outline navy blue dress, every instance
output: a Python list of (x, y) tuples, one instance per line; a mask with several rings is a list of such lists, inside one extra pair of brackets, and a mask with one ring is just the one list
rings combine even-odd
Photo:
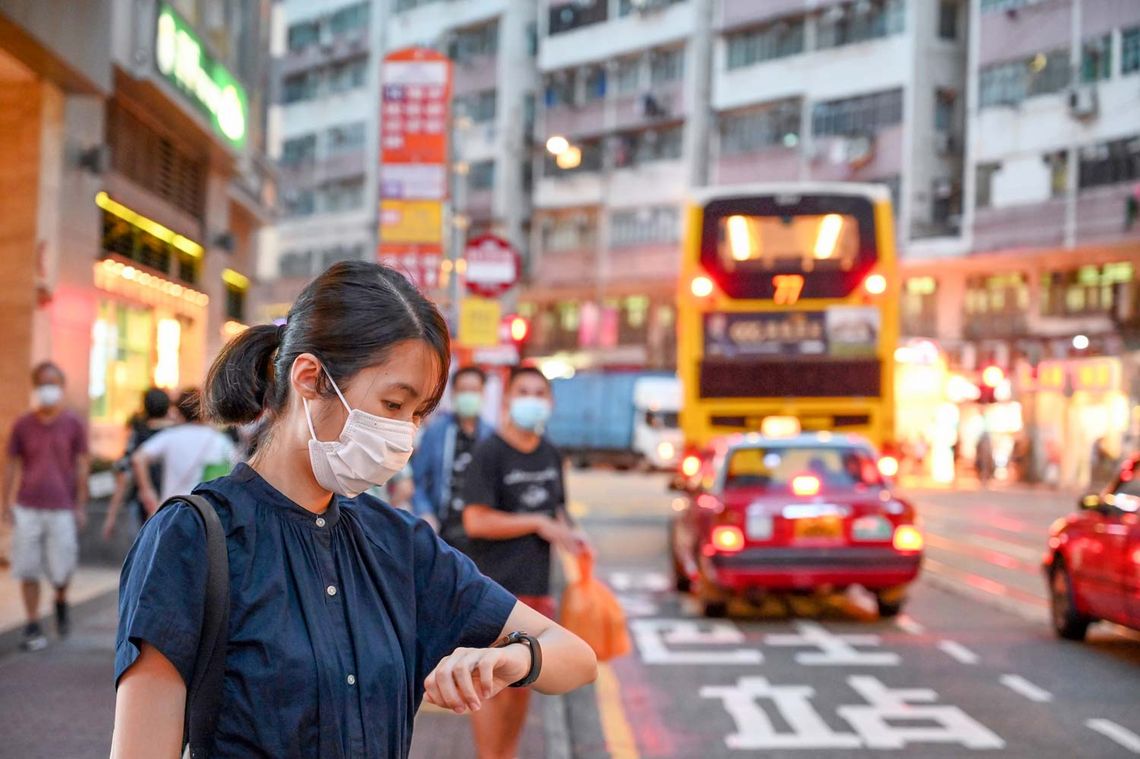
[[(231, 582), (231, 613), (223, 699), (213, 757), (294, 757), (407, 757), (414, 717), (422, 699), (424, 679), (444, 656), (461, 646), (485, 647), (495, 642), (516, 602), (513, 596), (479, 573), (471, 561), (439, 540), (428, 524), (366, 495), (350, 500), (336, 495), (325, 514), (315, 515), (292, 502), (243, 464), (230, 475), (201, 486), (195, 491), (214, 502), (227, 535)], [(188, 682), (194, 669), (205, 594), (205, 531), (192, 507), (179, 505), (164, 510), (145, 524), (122, 569), (116, 660), (116, 682), (137, 658), (142, 640), (164, 653)]]

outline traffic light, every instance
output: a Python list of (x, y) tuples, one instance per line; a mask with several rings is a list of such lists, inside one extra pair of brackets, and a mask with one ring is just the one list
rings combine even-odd
[(530, 331), (530, 325), (528, 320), (524, 317), (516, 314), (507, 317), (508, 331), (511, 340), (517, 345), (523, 343), (529, 335)]
[(999, 367), (995, 365), (989, 365), (984, 368), (982, 372), (982, 382), (979, 388), (980, 394), (978, 402), (982, 404), (988, 404), (996, 402), (995, 394), (998, 387), (1002, 385), (1005, 380), (1005, 372)]

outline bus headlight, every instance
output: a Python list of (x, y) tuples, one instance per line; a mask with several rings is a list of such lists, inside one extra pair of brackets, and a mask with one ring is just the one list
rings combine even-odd
[(697, 275), (691, 282), (690, 288), (693, 295), (699, 298), (707, 297), (712, 294), (714, 287), (711, 278), (703, 275)]
[(674, 458), (676, 451), (675, 447), (670, 441), (661, 441), (657, 447), (657, 454), (660, 460), (665, 462), (670, 461)]
[(876, 273), (868, 276), (864, 281), (864, 287), (867, 292), (872, 295), (880, 295), (886, 292), (887, 286), (887, 281), (885, 276)]

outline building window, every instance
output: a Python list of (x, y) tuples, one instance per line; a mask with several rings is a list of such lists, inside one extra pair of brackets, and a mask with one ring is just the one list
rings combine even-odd
[(1140, 71), (1140, 26), (1122, 30), (1121, 41), (1121, 74), (1126, 75)]
[(813, 133), (819, 136), (851, 136), (870, 135), (885, 127), (900, 123), (902, 119), (902, 89), (897, 89), (877, 93), (818, 103), (814, 106), (812, 115)]
[(315, 134), (308, 134), (303, 136), (285, 140), (282, 146), (282, 152), (280, 162), (283, 167), (295, 168), (311, 164), (315, 161), (317, 140)]
[(495, 120), (497, 104), (497, 96), (495, 88), (456, 97), (455, 102), (457, 111), (465, 115), (475, 123), (485, 123)]
[(909, 277), (904, 281), (900, 300), (901, 326), (903, 333), (909, 336), (935, 337), (937, 333), (937, 281), (931, 276)]
[(495, 171), (495, 160), (487, 160), (470, 164), (468, 176), (468, 187), (473, 190), (483, 190), (492, 188), (494, 183)]
[(1029, 291), (1026, 275), (1019, 273), (967, 276), (964, 303), (964, 331), (967, 337), (972, 337), (1016, 334), (1024, 328), (1024, 319), (1029, 303)]
[(1140, 180), (1140, 134), (1129, 137), (1079, 148), (1079, 164), (1078, 185), (1081, 189), (1130, 181)]
[(245, 307), (247, 288), (237, 286), (226, 281), (225, 286), (225, 314), (227, 319), (245, 323)]
[(600, 66), (595, 66), (587, 70), (584, 83), (584, 96), (585, 102), (590, 102), (604, 99), (606, 95), (606, 88), (607, 82), (605, 70)]
[(981, 69), (979, 79), (979, 107), (1017, 104), (1028, 97), (1059, 92), (1070, 84), (1070, 65), (1068, 49), (1059, 49), (1046, 53), (1040, 53), (1030, 58), (990, 65)]
[(1067, 271), (1044, 273), (1042, 277), (1040, 289), (1041, 295), (1041, 314), (1045, 316), (1081, 316), (1111, 313), (1114, 309), (1116, 285), (1132, 283), (1135, 268), (1131, 262), (1117, 262), (1102, 266), (1090, 265)]
[(334, 37), (340, 37), (354, 34), (367, 28), (369, 20), (369, 2), (362, 2), (342, 8), (333, 13), (329, 19), (329, 27)]
[(954, 92), (946, 89), (938, 88), (935, 92), (935, 102), (934, 125), (936, 130), (944, 134), (952, 131), (953, 125), (956, 101), (956, 96)]
[(820, 14), (817, 37), (817, 49), (826, 49), (848, 45), (901, 33), (905, 23), (905, 0), (857, 0), (852, 2), (832, 6)]
[(1051, 198), (1061, 198), (1065, 196), (1068, 186), (1068, 158), (1065, 149), (1044, 154), (1043, 159), (1050, 171), (1050, 178)]
[(614, 168), (623, 168), (656, 161), (677, 159), (681, 157), (683, 146), (683, 125), (679, 124), (661, 129), (653, 129), (621, 133), (616, 136), (613, 158)]
[(288, 217), (303, 217), (313, 214), (316, 209), (316, 195), (312, 189), (305, 188), (288, 190), (283, 193), (283, 212)]
[(556, 72), (546, 77), (544, 89), (544, 103), (547, 108), (554, 108), (564, 106), (572, 106), (577, 103), (576, 88), (577, 80), (576, 71), (570, 69)]
[(288, 48), (291, 52), (299, 52), (318, 43), (319, 39), (320, 26), (318, 18), (289, 26), (287, 34)]
[(641, 63), (642, 59), (638, 56), (620, 58), (617, 62), (614, 80), (617, 94), (622, 95), (634, 93), (640, 89)]
[(366, 82), (368, 60), (366, 56), (311, 69), (285, 78), (283, 85), (282, 99), (285, 104), (307, 101), (331, 94), (341, 93), (364, 86)]
[(678, 4), (685, 0), (619, 0), (618, 16), (623, 17), (635, 12), (642, 12), (650, 10), (659, 10), (672, 5)]
[(659, 85), (670, 82), (679, 80), (683, 77), (685, 48), (681, 47), (666, 49), (658, 49), (650, 51), (650, 85)]
[(178, 279), (187, 284), (192, 285), (196, 285), (200, 278), (202, 262), (201, 258), (182, 251), (177, 251), (177, 268), (176, 275)]
[(327, 183), (320, 188), (321, 203), (320, 208), (321, 212), (335, 213), (356, 210), (363, 207), (364, 181), (363, 177), (356, 177)]
[(674, 244), (679, 240), (680, 228), (680, 219), (678, 209), (674, 206), (659, 206), (636, 209), (615, 211), (610, 214), (610, 246), (616, 248), (660, 244)]
[(757, 152), (773, 146), (795, 147), (799, 143), (802, 103), (797, 98), (768, 104), (757, 108), (723, 114), (720, 119), (720, 156), (731, 156)]
[(1087, 83), (1109, 79), (1112, 73), (1111, 50), (1111, 34), (1106, 34), (1101, 37), (1086, 41), (1082, 44), (1081, 59), (1081, 81)]
[(1015, 10), (1040, 1), (1041, 0), (981, 0), (981, 12), (986, 13), (998, 11)]
[(606, 21), (608, 16), (608, 0), (573, 0), (569, 2), (563, 2), (550, 8), (548, 20), (548, 34), (552, 36), (574, 30), (589, 25)]
[(358, 152), (364, 148), (366, 122), (355, 122), (329, 128), (327, 132), (327, 150), (330, 155), (339, 155)]
[(542, 223), (542, 250), (554, 252), (591, 250), (595, 247), (597, 230), (596, 218), (592, 213), (578, 212), (546, 218)]
[(368, 59), (363, 57), (358, 59), (334, 64), (327, 71), (327, 91), (332, 94), (341, 93), (364, 86), (366, 80)]
[(726, 39), (726, 65), (729, 70), (751, 65), (764, 61), (795, 55), (804, 51), (804, 33), (805, 21), (803, 17), (794, 17), (785, 19), (754, 29), (728, 35)]
[(457, 63), (465, 63), (482, 56), (495, 56), (498, 51), (499, 34), (498, 19), (487, 23), (456, 31), (448, 47), (448, 56)]
[(203, 219), (208, 158), (192, 151), (188, 146), (161, 133), (113, 101), (108, 115), (107, 139), (111, 152), (111, 166), (117, 172), (181, 210), (199, 220)]
[(939, 13), (938, 35), (940, 39), (952, 41), (956, 40), (958, 35), (958, 29), (959, 7), (957, 0), (940, 0)]
[(992, 203), (992, 184), (994, 175), (1000, 170), (1002, 164), (995, 162), (990, 163), (978, 163), (975, 168), (976, 177), (975, 198), (975, 208), (989, 208)]

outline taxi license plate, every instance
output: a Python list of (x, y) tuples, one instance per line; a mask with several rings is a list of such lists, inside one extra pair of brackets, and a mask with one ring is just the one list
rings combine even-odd
[(797, 540), (836, 540), (842, 537), (843, 522), (841, 517), (828, 515), (829, 516), (809, 517), (794, 519), (794, 535)]

